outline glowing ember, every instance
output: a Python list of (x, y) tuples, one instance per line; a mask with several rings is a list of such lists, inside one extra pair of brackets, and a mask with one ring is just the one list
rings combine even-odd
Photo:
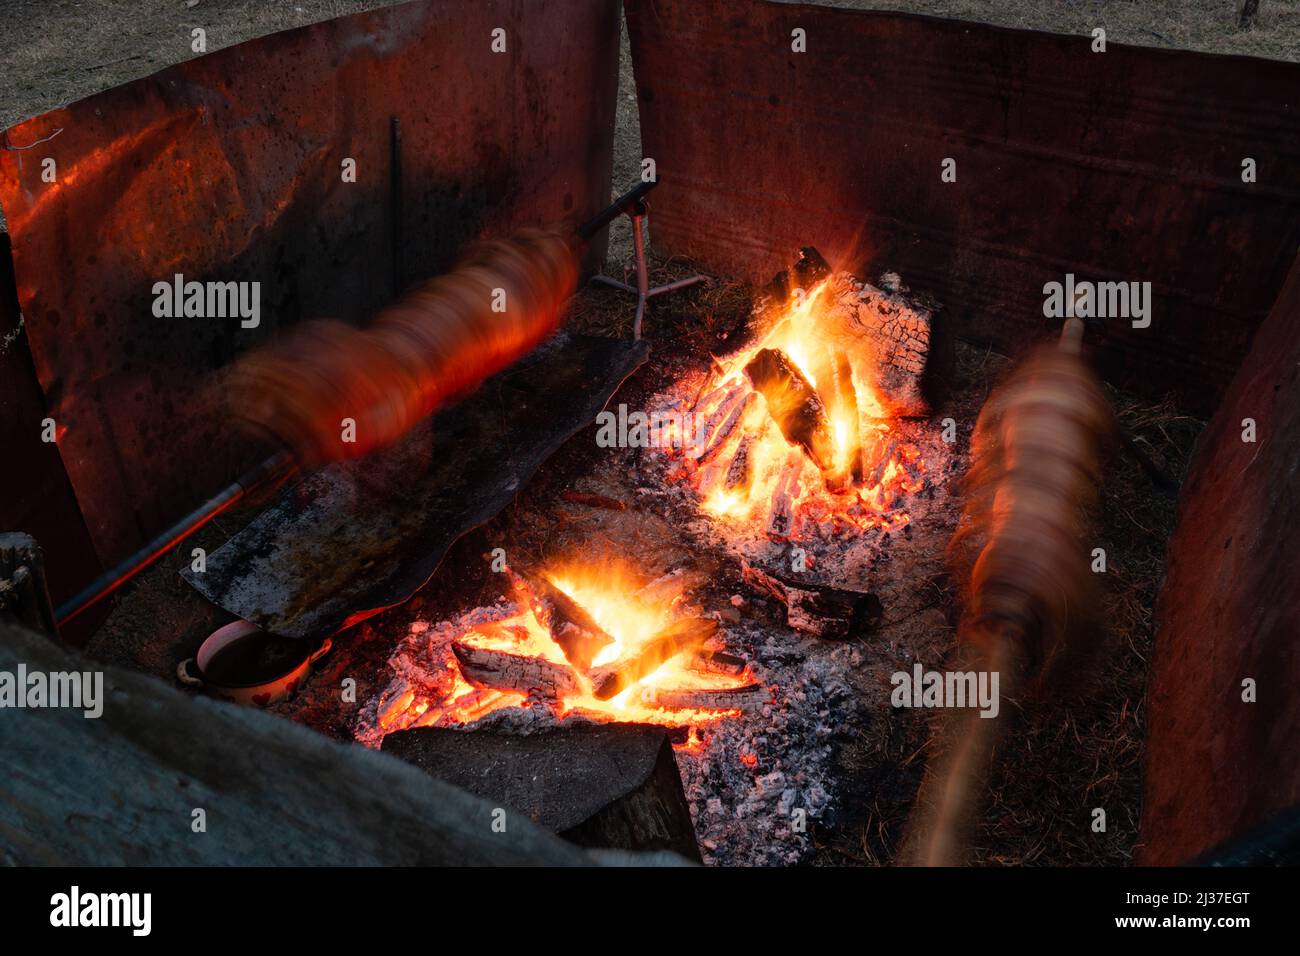
[[(429, 686), (391, 688), (377, 710), (377, 725), (382, 734), (412, 727), (466, 725), (505, 708), (548, 706), (558, 718), (578, 715), (596, 721), (624, 721), (693, 728), (682, 746), (689, 750), (702, 745), (696, 728), (743, 712), (737, 699), (764, 699), (747, 666), (740, 674), (710, 667), (713, 652), (721, 651), (724, 637), (715, 620), (693, 616), (684, 596), (681, 578), (670, 575), (644, 586), (626, 568), (608, 562), (597, 566), (569, 565), (544, 571), (530, 580), (514, 574), (515, 601), (488, 619), (481, 610), (438, 631), (451, 639), (429, 647), (432, 654), (442, 653), (445, 670)], [(574, 629), (591, 631), (605, 642), (583, 667), (572, 662)]]
[[(777, 540), (802, 540), (810, 524), (826, 526), (832, 535), (875, 528), (892, 531), (911, 521), (900, 501), (924, 487), (925, 466), (918, 449), (894, 436), (887, 409), (868, 377), (867, 344), (826, 319), (829, 278), (787, 308), (759, 343), (718, 363), (693, 400), (679, 398), (672, 404), (688, 406), (690, 414), (680, 418), (691, 425), (667, 432), (658, 445), (672, 458), (669, 479), (686, 481), (698, 493), (701, 508), (722, 523), (755, 525)], [(673, 418), (661, 409), (659, 419)]]

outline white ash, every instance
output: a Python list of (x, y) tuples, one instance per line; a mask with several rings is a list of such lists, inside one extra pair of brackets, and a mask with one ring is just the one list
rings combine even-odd
[(849, 683), (850, 670), (862, 661), (855, 645), (810, 641), (786, 630), (748, 622), (732, 627), (730, 636), (743, 648), (764, 688), (775, 689), (771, 702), (749, 714), (710, 725), (704, 733), (705, 745), (697, 751), (679, 751), (677, 757), (702, 854), (707, 863), (721, 865), (789, 865), (799, 863), (810, 850), (810, 824), (832, 810), (834, 802), (834, 751), (836, 740), (863, 718), (863, 710)]

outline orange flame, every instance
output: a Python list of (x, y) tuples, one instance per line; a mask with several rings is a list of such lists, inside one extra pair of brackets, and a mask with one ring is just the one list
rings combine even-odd
[[(741, 675), (722, 674), (701, 669), (690, 653), (681, 653), (610, 699), (602, 700), (594, 696), (589, 675), (571, 668), (562, 649), (536, 615), (526, 595), (521, 595), (515, 613), (498, 621), (469, 627), (455, 639), (472, 647), (539, 659), (573, 671), (581, 691), (551, 703), (557, 717), (580, 715), (592, 720), (650, 723), (670, 727), (695, 727), (742, 714), (738, 707), (676, 707), (665, 704), (659, 697), (673, 693), (728, 690), (752, 685), (753, 679), (747, 668)], [(546, 570), (545, 577), (587, 611), (614, 640), (592, 661), (592, 668), (613, 664), (633, 656), (653, 637), (676, 618), (674, 599), (644, 596), (638, 577), (625, 565), (608, 561), (598, 565), (573, 562)], [(448, 648), (445, 664), (451, 678), (436, 699), (407, 690), (380, 709), (380, 729), (387, 733), (408, 727), (470, 723), (503, 708), (528, 706), (525, 693), (479, 688), (467, 681), (455, 657)], [(696, 733), (682, 746), (699, 748), (701, 740)]]
[[(694, 413), (706, 418), (737, 389), (749, 389), (745, 367), (761, 349), (778, 349), (786, 355), (815, 390), (825, 407), (834, 453), (833, 465), (824, 473), (806, 456), (796, 454), (769, 412), (772, 402), (781, 405), (783, 395), (759, 396), (759, 402), (743, 416), (727, 449), (701, 468), (685, 454), (675, 477), (685, 477), (700, 495), (702, 510), (726, 523), (768, 525), (774, 500), (785, 472), (793, 493), (790, 509), (808, 519), (829, 521), (837, 534), (849, 529), (895, 529), (909, 522), (911, 517), (897, 506), (901, 497), (922, 489), (924, 465), (915, 446), (893, 442), (885, 406), (871, 381), (863, 381), (859, 373), (865, 362), (836, 365), (836, 353), (863, 349), (863, 342), (841, 343), (824, 319), (829, 278), (787, 307), (759, 343), (726, 359), (703, 387)], [(743, 443), (746, 462), (740, 478), (732, 465)]]

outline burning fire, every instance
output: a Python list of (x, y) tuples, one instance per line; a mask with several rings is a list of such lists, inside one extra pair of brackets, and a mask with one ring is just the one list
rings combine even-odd
[(446, 677), (431, 688), (391, 687), (376, 715), (383, 734), (410, 727), (466, 725), (500, 709), (544, 705), (560, 719), (577, 714), (592, 720), (650, 723), (692, 729), (683, 746), (698, 747), (701, 740), (693, 728), (743, 713), (743, 703), (761, 699), (761, 691), (747, 665), (722, 651), (723, 635), (715, 620), (694, 616), (685, 598), (685, 577), (670, 574), (642, 586), (627, 567), (614, 563), (595, 565), (571, 563), (525, 577), (512, 572), (515, 602), (509, 610), (495, 619), (460, 625), (440, 650)]
[(787, 307), (758, 344), (717, 363), (688, 409), (694, 433), (688, 436), (684, 427), (659, 445), (674, 459), (669, 478), (687, 481), (699, 495), (702, 509), (724, 522), (760, 525), (771, 538), (801, 541), (816, 525), (833, 535), (876, 528), (891, 531), (908, 523), (911, 517), (899, 506), (902, 497), (923, 489), (925, 467), (918, 448), (893, 436), (887, 407), (864, 374), (863, 342), (848, 341), (832, 323), (824, 321), (830, 278)]

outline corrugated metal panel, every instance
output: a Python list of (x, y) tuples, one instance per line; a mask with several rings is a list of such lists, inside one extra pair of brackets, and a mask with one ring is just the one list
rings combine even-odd
[[(210, 373), (284, 324), (311, 317), (360, 318), (392, 298), (390, 116), (401, 120), (406, 275), (419, 278), (445, 269), (466, 239), (591, 215), (608, 202), (618, 47), (617, 0), (485, 0), (472, 4), (427, 0), (275, 34), (187, 62), (16, 126), (7, 133), (10, 150), (0, 152), (0, 195), (12, 234), (19, 294), (40, 382), (62, 433), (59, 446), (97, 550), (106, 563), (122, 557), (256, 460), (209, 404)], [(177, 273), (189, 279), (260, 281), (262, 327), (245, 331), (236, 320), (155, 319), (152, 285)], [(346, 156), (357, 160), (357, 182), (343, 183), (340, 164)], [(42, 182), (42, 159), (58, 162), (57, 183)], [(506, 30), (506, 53), (490, 49), (495, 28)]]
[[(889, 268), (946, 303), (960, 334), (1012, 351), (1060, 326), (1043, 315), (1043, 285), (1073, 272), (1080, 280), (1152, 282), (1152, 327), (1142, 330), (1112, 319), (1097, 339), (1103, 371), (1116, 383), (1148, 396), (1172, 390), (1192, 409), (1212, 408), (1273, 301), (1300, 242), (1300, 64), (1118, 46), (1093, 54), (1089, 37), (1051, 35), (915, 16), (736, 0), (628, 0), (627, 9), (640, 106), (644, 155), (655, 158), (663, 183), (652, 200), (652, 237), (663, 252), (692, 255), (723, 271), (766, 280), (802, 245), (814, 244), (832, 259), (870, 273)], [(957, 161), (957, 182), (941, 182), (941, 162), (949, 156)], [(1258, 183), (1241, 182), (1244, 157), (1257, 160)], [(791, 31), (806, 31), (807, 53), (791, 52)]]

